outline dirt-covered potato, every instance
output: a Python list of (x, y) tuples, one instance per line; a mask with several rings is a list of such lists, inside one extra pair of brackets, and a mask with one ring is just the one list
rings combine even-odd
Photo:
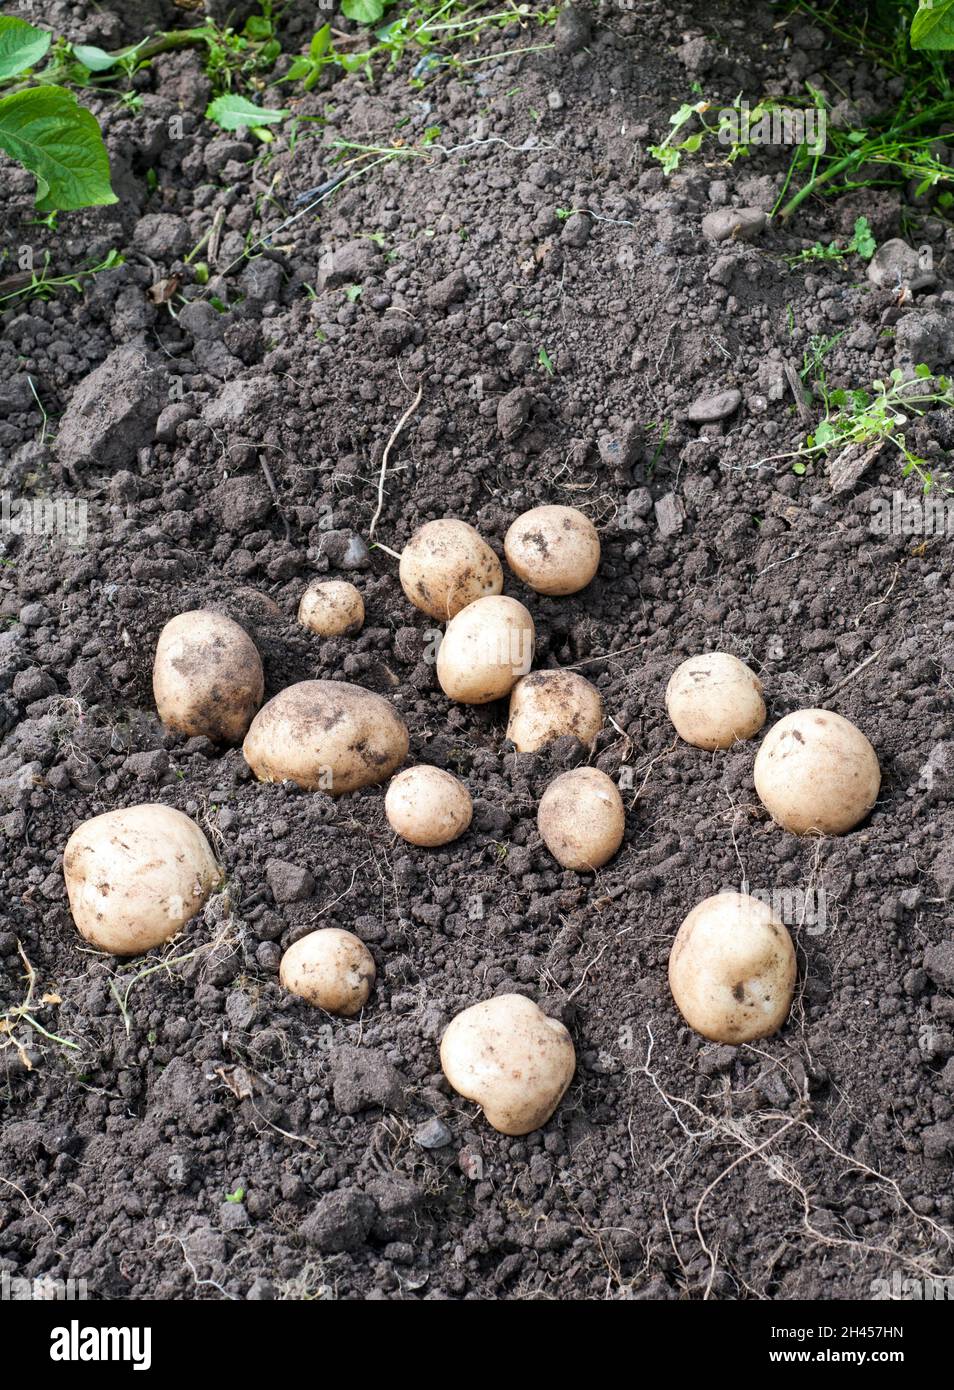
[(538, 810), (538, 829), (550, 853), (565, 868), (578, 871), (594, 870), (607, 862), (619, 849), (625, 832), (625, 812), (618, 788), (606, 774), (594, 767), (580, 767), (561, 774), (550, 783), (543, 795)]
[(406, 769), (395, 776), (389, 784), (385, 799), (385, 810), (388, 821), (395, 832), (411, 844), (426, 847), (440, 846), (455, 840), (467, 830), (472, 818), (472, 800), (466, 787), (451, 774), (434, 766), (420, 765)]
[(442, 690), (451, 699), (466, 704), (482, 704), (507, 696), (518, 679), (530, 671), (535, 647), (535, 630), (532, 616), (520, 602), (505, 596), (490, 596), (478, 599), (459, 612), (448, 625), (438, 651), (437, 674)]
[(592, 743), (603, 724), (603, 705), (599, 693), (591, 683), (573, 671), (561, 670), (534, 671), (518, 681), (511, 692), (507, 735), (519, 752), (532, 752), (565, 735), (573, 735), (585, 744)]
[(139, 954), (169, 940), (201, 910), (214, 888), (222, 881), (222, 872), (201, 829), (182, 812), (161, 803), (149, 803), (103, 813), (81, 824), (70, 837), (64, 851), (63, 870), (72, 916), (82, 936), (97, 948), (121, 956)]
[(374, 983), (376, 971), (374, 960), (369, 950), (359, 938), (348, 931), (332, 928), (314, 930), (293, 943), (283, 954), (280, 965), (280, 983), (287, 991), (328, 1012), (348, 1017), (358, 1014), (365, 1005)]
[(881, 774), (876, 753), (865, 735), (851, 722), (834, 712), (812, 708), (794, 712), (776, 723), (767, 734), (755, 759), (754, 776), (757, 793), (774, 820), (782, 827), (794, 833), (844, 834), (864, 819), (874, 806), (880, 787)]
[(404, 760), (409, 747), (408, 730), (389, 701), (358, 686), (343, 682), (314, 680), (291, 685), (267, 702), (253, 721), (243, 744), (243, 755), (258, 780), (268, 782), (291, 780), (304, 790), (324, 791), (334, 797), (387, 779)]
[(506, 558), (513, 573), (531, 588), (542, 594), (556, 596), (572, 594), (589, 584), (596, 572), (600, 562), (600, 542), (597, 532), (588, 518), (577, 509), (560, 505), (544, 505), (525, 512), (508, 529), (504, 544)]
[(352, 583), (341, 580), (314, 580), (307, 588), (301, 598), (298, 611), (298, 623), (316, 634), (325, 637), (343, 635), (353, 635), (360, 631), (365, 619), (365, 610), (361, 593)]
[(173, 617), (163, 628), (157, 644), (153, 672), (153, 690), (159, 716), (166, 728), (192, 736), (204, 736), (215, 742), (241, 742), (264, 695), (264, 680), (261, 660), (255, 645), (241, 626), (226, 616), (206, 610), (193, 610)]
[(500, 594), (503, 584), (502, 567), (495, 553), (474, 528), (462, 520), (447, 518), (428, 522), (417, 531), (402, 551), (399, 568), (399, 578), (406, 596), (416, 608), (445, 623), (478, 598)]
[(679, 736), (689, 744), (707, 750), (723, 749), (753, 736), (764, 724), (766, 714), (761, 681), (745, 664), (732, 655), (724, 652), (712, 652), (689, 658), (676, 668), (668, 683), (665, 697), (667, 712)]
[(479, 1104), (492, 1127), (505, 1134), (517, 1137), (542, 1127), (553, 1114), (575, 1072), (575, 1052), (570, 1035), (562, 1023), (545, 1015), (535, 1003), (519, 994), (503, 994), (474, 1005), (455, 1016), (442, 1037), (440, 1052), (442, 1069), (451, 1086), (462, 1096)]
[(693, 1030), (714, 1041), (735, 1046), (773, 1034), (784, 1024), (790, 1010), (796, 979), (796, 957), (791, 935), (766, 904), (753, 897), (734, 892), (724, 892), (705, 899), (688, 914), (675, 937), (669, 959), (669, 984), (677, 1007)]

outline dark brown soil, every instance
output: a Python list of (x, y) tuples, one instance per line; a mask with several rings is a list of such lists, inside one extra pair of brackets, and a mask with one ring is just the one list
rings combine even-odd
[[(4, 161), (3, 245), (50, 249), (57, 274), (119, 249), (126, 263), (50, 300), (1, 306), (0, 481), (13, 497), (83, 497), (89, 504), (89, 542), (74, 549), (41, 536), (0, 536), (0, 776), (2, 872), (0, 1087), (0, 1274), (86, 1278), (93, 1298), (847, 1299), (871, 1297), (877, 1280), (950, 1273), (954, 1131), (954, 736), (951, 536), (874, 535), (870, 502), (902, 485), (894, 454), (883, 453), (854, 489), (835, 496), (822, 465), (798, 478), (783, 454), (805, 435), (780, 380), (817, 336), (842, 335), (824, 362), (830, 385), (862, 386), (892, 369), (898, 321), (954, 314), (954, 239), (947, 223), (891, 190), (807, 206), (797, 222), (744, 243), (706, 241), (701, 218), (716, 205), (772, 207), (790, 152), (760, 149), (728, 168), (712, 146), (667, 181), (645, 150), (696, 83), (717, 100), (801, 92), (806, 79), (861, 103), (890, 98), (888, 78), (780, 8), (638, 2), (597, 8), (589, 43), (442, 72), (417, 91), (405, 66), (370, 85), (356, 76), (309, 94), (295, 109), (325, 118), (268, 147), (217, 132), (201, 118), (209, 91), (193, 54), (163, 56), (143, 78), (140, 112), (100, 102), (120, 203), (63, 219), (56, 237), (33, 225), (30, 182)], [(505, 741), (506, 707), (448, 706), (433, 673), (434, 624), (405, 601), (391, 556), (366, 546), (384, 447), (419, 386), (423, 399), (391, 451), (376, 539), (398, 551), (424, 520), (452, 514), (475, 524), (498, 553), (513, 517), (544, 501), (579, 505), (599, 527), (604, 557), (596, 580), (574, 598), (542, 599), (507, 578), (538, 624), (537, 667), (572, 666), (599, 686), (609, 717), (592, 761), (619, 781), (629, 815), (624, 849), (597, 875), (561, 873), (536, 834), (536, 804), (550, 779), (588, 756), (571, 738), (538, 755), (517, 755)], [(447, 849), (414, 850), (389, 832), (380, 787), (338, 799), (252, 781), (240, 753), (163, 732), (151, 700), (151, 656), (165, 620), (196, 605), (221, 608), (246, 625), (263, 655), (268, 696), (298, 679), (350, 680), (389, 697), (411, 728), (411, 756), (461, 775), (476, 801), (472, 830)], [(836, 709), (864, 729), (882, 761), (883, 791), (869, 821), (840, 839), (796, 839), (771, 825), (752, 788), (753, 743), (710, 755), (676, 742), (662, 699), (675, 664), (709, 647), (733, 651), (761, 674), (772, 721), (805, 705)], [(120, 963), (87, 949), (70, 921), (60, 865), (67, 836), (87, 816), (151, 799), (177, 806), (204, 826), (227, 871), (227, 888), (167, 951)], [(795, 1011), (780, 1036), (740, 1049), (709, 1044), (685, 1028), (667, 992), (667, 953), (682, 918), (703, 896), (740, 885), (771, 894), (825, 893), (821, 919), (793, 920), (801, 975)], [(527, 993), (572, 1030), (579, 1070), (554, 1119), (523, 1140), (500, 1137), (441, 1078), (437, 1043), (455, 1011), (506, 990)], [(379, 981), (360, 1021), (327, 1018), (278, 989), (281, 950), (316, 924), (354, 930), (374, 951)], [(904, 305), (867, 282), (861, 261), (790, 269), (785, 254), (847, 233), (863, 212), (878, 235), (931, 244), (939, 283)], [(379, 166), (224, 273), (330, 172), (334, 139), (411, 144), (436, 124), (439, 149)], [(321, 641), (295, 624), (307, 580), (326, 571), (360, 586), (368, 619), (359, 636)], [(126, 22), (83, 1), (41, 6), (53, 29), (95, 42), (123, 42), (183, 13), (157, 1)], [(218, 272), (203, 290), (182, 258), (225, 208)], [(742, 405), (720, 423), (690, 424), (692, 402), (736, 388)], [(954, 429), (935, 414), (910, 435), (942, 461)], [(311, 37), (315, 6), (288, 6), (287, 49)], [(154, 305), (147, 289), (176, 274), (192, 304)], [(515, 29), (484, 43), (480, 54), (538, 42)], [(35, 972), (30, 1024), (14, 1011), (28, 991), (24, 957)]]

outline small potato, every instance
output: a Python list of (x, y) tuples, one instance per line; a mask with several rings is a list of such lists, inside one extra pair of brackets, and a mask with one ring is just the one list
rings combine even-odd
[(560, 505), (547, 505), (528, 510), (512, 523), (506, 535), (504, 545), (506, 558), (514, 574), (535, 591), (545, 595), (558, 596), (572, 594), (584, 588), (594, 577), (600, 561), (600, 542), (597, 532), (588, 518), (577, 509)]
[(877, 756), (870, 742), (856, 726), (835, 712), (812, 708), (795, 712), (778, 721), (768, 732), (755, 759), (754, 778), (757, 793), (775, 822), (795, 834), (845, 834), (868, 815), (878, 796), (881, 778)]
[(299, 939), (285, 951), (280, 964), (280, 980), (282, 987), (314, 1006), (334, 1014), (350, 1017), (359, 1013), (366, 1003), (375, 980), (376, 970), (373, 957), (363, 942), (349, 931), (332, 928), (323, 928), (312, 932)]
[(517, 1137), (539, 1128), (553, 1115), (575, 1072), (575, 1052), (571, 1037), (562, 1023), (544, 1014), (534, 1002), (519, 994), (503, 994), (474, 1005), (457, 1014), (444, 1033), (440, 1048), (441, 1064), (447, 1080), (458, 1093), (481, 1106), (490, 1125), (501, 1133)]
[(305, 790), (319, 790), (337, 796), (387, 779), (406, 757), (409, 744), (407, 727), (390, 703), (376, 694), (345, 682), (312, 680), (294, 684), (273, 697), (255, 717), (244, 741), (243, 756), (260, 782), (292, 781)]
[(63, 869), (72, 917), (82, 936), (97, 948), (121, 956), (139, 954), (169, 940), (200, 911), (214, 888), (222, 881), (222, 872), (202, 831), (191, 819), (177, 810), (161, 803), (149, 803), (107, 812), (84, 822), (71, 835), (64, 850)]
[(699, 1034), (716, 1042), (738, 1045), (773, 1034), (784, 1024), (790, 1010), (796, 978), (796, 956), (789, 931), (758, 898), (733, 892), (724, 892), (705, 899), (688, 914), (675, 937), (669, 959), (669, 984), (676, 1004), (688, 1024)]
[(465, 786), (448, 772), (429, 765), (420, 765), (401, 771), (389, 784), (385, 799), (385, 812), (392, 829), (409, 843), (424, 847), (440, 846), (455, 840), (467, 830), (472, 818), (472, 800)]
[(505, 596), (491, 596), (478, 599), (460, 612), (447, 626), (437, 657), (437, 675), (443, 691), (451, 699), (466, 704), (483, 704), (507, 696), (518, 679), (530, 671), (535, 647), (535, 630), (532, 616), (520, 602)]
[(215, 742), (237, 743), (242, 740), (263, 698), (264, 680), (261, 660), (255, 645), (241, 626), (226, 616), (206, 610), (193, 610), (173, 617), (163, 628), (157, 644), (153, 672), (153, 690), (159, 716), (166, 728), (192, 736), (203, 735)]
[(690, 658), (675, 669), (668, 683), (665, 696), (667, 712), (680, 737), (689, 744), (707, 750), (724, 749), (753, 736), (764, 725), (766, 714), (761, 681), (744, 663), (728, 653), (712, 652)]
[(503, 582), (502, 567), (495, 553), (472, 526), (458, 519), (446, 518), (426, 523), (412, 537), (402, 552), (399, 568), (399, 578), (406, 596), (417, 608), (442, 622), (446, 622), (475, 600), (501, 593)]
[(586, 745), (592, 743), (603, 724), (603, 705), (598, 691), (586, 679), (574, 672), (563, 670), (534, 671), (518, 681), (511, 694), (507, 737), (520, 752), (532, 752), (565, 735), (573, 735)]
[(352, 583), (340, 580), (316, 581), (311, 583), (301, 598), (298, 611), (298, 623), (316, 634), (325, 637), (357, 634), (365, 621), (365, 610), (361, 593)]
[(593, 767), (581, 767), (561, 774), (550, 783), (541, 800), (538, 811), (538, 829), (550, 853), (565, 868), (578, 871), (595, 870), (612, 858), (622, 844), (625, 828), (625, 813), (619, 790), (605, 773)]

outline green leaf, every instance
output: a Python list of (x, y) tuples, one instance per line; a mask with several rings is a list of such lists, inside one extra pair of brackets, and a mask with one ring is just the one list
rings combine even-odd
[(91, 72), (99, 72), (107, 70), (118, 62), (118, 57), (92, 45), (75, 44), (71, 47), (73, 54), (77, 60)]
[(0, 148), (36, 176), (36, 208), (43, 213), (116, 203), (117, 199), (111, 190), (109, 160), (96, 119), (64, 88), (53, 85), (32, 88), (0, 98)]
[(385, 0), (343, 0), (342, 11), (346, 17), (359, 23), (369, 25), (378, 22), (383, 16), (386, 7)]
[(251, 16), (246, 22), (243, 31), (244, 35), (254, 40), (265, 40), (270, 38), (272, 34), (272, 22), (263, 16)]
[(11, 16), (0, 16), (0, 79), (6, 79), (34, 66), (43, 58), (50, 46), (52, 36), (49, 32), (38, 29), (25, 21)]
[(330, 25), (326, 22), (314, 35), (309, 46), (309, 56), (316, 61), (320, 60), (330, 47), (331, 39)]
[(915, 376), (920, 379), (929, 379), (932, 375), (932, 370), (926, 363), (920, 363), (915, 366)]
[(934, 0), (929, 4), (922, 4), (913, 19), (911, 29), (911, 44), (914, 49), (941, 50), (954, 50), (954, 0)]
[(292, 114), (289, 109), (262, 108), (240, 96), (232, 94), (224, 94), (211, 102), (205, 111), (206, 118), (228, 131), (233, 131), (243, 126), (252, 128), (265, 125), (278, 123)]

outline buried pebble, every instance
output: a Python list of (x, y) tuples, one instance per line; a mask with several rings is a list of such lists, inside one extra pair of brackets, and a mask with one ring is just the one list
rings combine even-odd
[(420, 1147), (426, 1150), (432, 1150), (444, 1147), (452, 1141), (452, 1133), (445, 1123), (437, 1117), (433, 1117), (417, 1127), (413, 1132), (413, 1140)]
[(689, 407), (687, 414), (689, 422), (695, 424), (715, 423), (732, 415), (741, 403), (741, 392), (733, 387), (720, 392), (696, 398)]
[(718, 243), (731, 239), (736, 240), (751, 240), (760, 234), (765, 227), (767, 219), (763, 211), (753, 208), (717, 208), (704, 215), (702, 222), (702, 233), (707, 240)]

